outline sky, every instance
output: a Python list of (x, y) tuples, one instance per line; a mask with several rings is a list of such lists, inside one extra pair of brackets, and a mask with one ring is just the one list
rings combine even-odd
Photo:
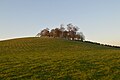
[(23, 37), (33, 37), (39, 32), (43, 29), (47, 27), (51, 29), (57, 27), (59, 27), (61, 23), (62, 24), (67, 25), (67, 24), (71, 23), (79, 27), (80, 28), (79, 31), (83, 32), (86, 38), (86, 40), (103, 43), (105, 44), (116, 45), (120, 46), (120, 0), (0, 0), (0, 40)]

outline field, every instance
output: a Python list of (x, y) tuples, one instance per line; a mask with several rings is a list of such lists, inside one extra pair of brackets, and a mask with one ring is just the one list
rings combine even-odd
[(21, 39), (17, 39), (2, 41), (0, 43), (0, 80), (120, 80), (120, 48), (115, 48), (104, 46), (89, 43), (77, 41), (70, 41), (62, 39), (48, 38), (19, 38)]

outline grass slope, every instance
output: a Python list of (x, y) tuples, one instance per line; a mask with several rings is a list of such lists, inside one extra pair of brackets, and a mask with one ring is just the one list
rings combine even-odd
[(120, 49), (97, 45), (89, 43), (73, 41), (63, 40), (64, 39), (44, 38), (22, 38), (20, 39), (15, 39), (11, 40), (3, 41), (0, 42), (0, 80), (49, 80), (59, 79), (62, 80), (99, 80), (119, 80), (120, 78)]

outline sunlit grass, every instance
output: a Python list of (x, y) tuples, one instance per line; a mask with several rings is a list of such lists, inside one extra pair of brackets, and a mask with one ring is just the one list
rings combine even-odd
[(96, 79), (103, 80), (119, 80), (120, 78), (120, 49), (97, 45), (89, 43), (74, 41), (70, 41), (62, 39), (48, 38), (20, 38), (22, 39), (17, 39), (5, 41), (0, 42), (0, 80), (7, 80), (5, 79), (12, 80), (29, 80), (29, 79), (33, 80), (37, 80), (41, 79), (45, 80), (49, 79), (50, 80), (56, 79), (65, 80), (71, 80), (75, 79), (82, 80), (98, 80)]

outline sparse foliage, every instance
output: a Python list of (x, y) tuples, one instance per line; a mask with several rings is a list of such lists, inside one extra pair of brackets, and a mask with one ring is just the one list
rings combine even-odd
[(83, 32), (80, 32), (78, 33), (80, 36), (81, 41), (84, 41), (85, 40), (85, 36), (84, 36)]
[(73, 26), (71, 23), (67, 25), (67, 30), (70, 31), (72, 30)]
[(74, 26), (74, 25), (70, 23), (68, 24), (67, 25), (67, 31), (65, 28), (63, 23), (62, 25), (61, 23), (60, 28), (56, 28), (49, 31), (49, 28), (44, 29), (39, 33), (35, 36), (39, 37), (42, 36), (52, 37), (57, 38), (55, 37), (62, 38), (70, 40), (79, 40), (84, 41), (85, 39), (85, 37), (82, 32), (77, 32), (79, 31), (79, 27), (78, 26)]

